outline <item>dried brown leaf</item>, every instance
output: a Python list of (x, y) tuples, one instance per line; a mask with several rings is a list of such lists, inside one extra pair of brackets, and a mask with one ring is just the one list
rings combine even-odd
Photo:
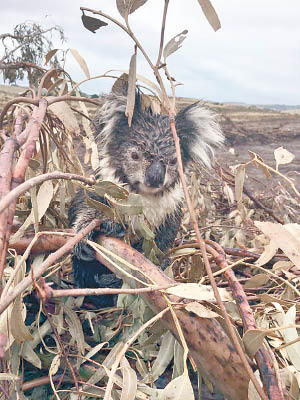
[(81, 68), (85, 74), (87, 78), (90, 78), (90, 75), (88, 67), (85, 60), (83, 58), (76, 49), (70, 49), (70, 51), (73, 56), (76, 60)]
[(67, 103), (63, 101), (58, 103), (57, 102), (50, 105), (49, 108), (63, 123), (68, 130), (72, 132), (78, 132), (80, 131), (78, 122), (75, 116), (68, 103)]
[(298, 267), (300, 267), (300, 241), (298, 236), (290, 232), (288, 226), (290, 224), (284, 225), (268, 222), (255, 221), (255, 225), (268, 237), (274, 242), (276, 246), (281, 249), (292, 262)]
[(275, 242), (271, 240), (270, 243), (264, 246), (264, 251), (256, 261), (255, 264), (259, 266), (262, 266), (269, 262), (275, 255), (278, 249), (278, 247)]
[[(286, 344), (290, 342), (298, 339), (299, 341), (286, 347), (287, 353), (291, 362), (299, 372), (300, 368), (300, 339), (296, 328), (288, 328), (283, 330), (282, 328), (281, 333), (285, 340)], [(296, 322), (296, 306), (294, 305), (284, 314), (283, 323), (284, 326), (289, 325), (294, 325)]]
[(238, 204), (238, 205), (241, 203), (243, 194), (243, 189), (245, 177), (245, 166), (243, 163), (236, 168), (235, 175), (235, 197)]
[(45, 59), (45, 65), (47, 65), (51, 58), (55, 55), (58, 50), (59, 49), (53, 49), (51, 50), (46, 54)]
[(284, 148), (282, 147), (280, 147), (274, 150), (274, 154), (276, 162), (276, 170), (277, 170), (279, 165), (283, 164), (287, 164), (291, 162), (292, 162), (295, 157), (296, 156)]
[(207, 308), (201, 304), (197, 302), (191, 302), (186, 305), (185, 308), (187, 311), (192, 312), (202, 318), (214, 318), (219, 317), (219, 314), (218, 314), (211, 310)]
[(21, 297), (17, 297), (14, 303), (11, 315), (11, 330), (14, 337), (18, 343), (22, 343), (27, 341), (29, 340), (33, 340), (33, 337), (24, 323), (26, 315), (26, 309)]
[(245, 284), (244, 287), (247, 288), (257, 288), (262, 286), (266, 284), (269, 280), (269, 276), (266, 274), (261, 273), (256, 275), (255, 275), (248, 280)]
[(128, 125), (131, 126), (132, 119), (134, 111), (135, 104), (136, 88), (136, 60), (137, 56), (136, 51), (135, 52), (131, 58), (130, 63), (128, 79), (128, 86), (127, 101), (125, 114), (128, 118)]
[[(212, 289), (210, 286), (197, 284), (198, 283), (184, 283), (168, 289), (167, 288), (166, 292), (177, 296), (189, 299), (198, 300), (204, 300), (208, 301), (215, 300), (214, 294)], [(232, 299), (231, 294), (224, 288), (218, 288), (219, 293), (223, 301), (231, 301)]]
[(164, 60), (166, 60), (166, 58), (179, 49), (182, 45), (182, 43), (185, 39), (188, 32), (188, 30), (185, 30), (183, 31), (172, 38), (166, 45), (163, 51)]
[[(263, 159), (257, 154), (256, 153), (249, 150), (248, 151), (249, 155), (251, 156), (254, 162), (255, 166), (261, 168), (261, 169), (267, 178), (270, 178), (271, 174), (269, 171), (269, 170), (265, 164), (264, 163)], [(259, 160), (263, 165), (259, 163), (256, 162), (255, 159)]]
[(83, 13), (81, 17), (82, 21), (83, 24), (86, 29), (94, 33), (96, 33), (95, 31), (99, 29), (102, 25), (103, 26), (109, 25), (106, 22), (94, 17), (88, 16)]
[(147, 2), (147, 0), (118, 0), (116, 1), (118, 10), (121, 16), (125, 19), (127, 19), (129, 14), (131, 14)]
[(137, 388), (137, 377), (136, 373), (131, 367), (129, 363), (126, 359), (125, 356), (121, 361), (120, 365), (123, 377), (123, 386), (121, 394), (121, 399), (119, 400), (135, 400), (136, 396)]
[(199, 3), (206, 18), (214, 30), (216, 31), (221, 28), (221, 26), (220, 21), (216, 12), (214, 8), (209, 0), (198, 0)]
[(246, 332), (242, 339), (248, 354), (251, 358), (253, 358), (258, 350), (260, 348), (267, 333), (263, 330), (259, 329), (252, 329), (247, 331)]
[(160, 399), (165, 400), (170, 399), (175, 400), (183, 400), (181, 399), (189, 400), (193, 400), (195, 399), (192, 386), (189, 378), (187, 374), (184, 374), (174, 379), (162, 390)]

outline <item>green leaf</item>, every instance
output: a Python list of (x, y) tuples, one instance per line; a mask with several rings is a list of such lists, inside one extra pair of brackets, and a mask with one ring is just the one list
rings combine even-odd
[(140, 218), (138, 224), (137, 228), (143, 237), (145, 239), (149, 241), (153, 241), (155, 239), (155, 235), (149, 227), (146, 222), (143, 218)]
[(116, 199), (127, 199), (129, 194), (127, 190), (120, 186), (112, 182), (108, 181), (103, 181), (96, 183), (94, 186), (95, 191), (99, 196), (104, 197), (106, 194), (115, 198)]
[(113, 200), (112, 203), (117, 210), (123, 215), (129, 215), (129, 216), (142, 214), (143, 209), (142, 204), (142, 199), (140, 195), (136, 194), (130, 193), (127, 199), (116, 202), (114, 204)]
[(86, 199), (86, 201), (88, 205), (89, 205), (97, 210), (101, 211), (106, 217), (113, 219), (114, 217), (114, 213), (113, 209), (106, 205), (105, 204), (93, 199), (89, 196), (87, 194)]

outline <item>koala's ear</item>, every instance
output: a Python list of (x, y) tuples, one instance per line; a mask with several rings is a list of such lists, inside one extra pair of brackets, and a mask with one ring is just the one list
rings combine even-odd
[(125, 115), (126, 105), (126, 96), (117, 95), (112, 93), (103, 97), (102, 96), (100, 107), (99, 107), (93, 120), (93, 128), (95, 138), (97, 143), (107, 139), (107, 137), (111, 137), (114, 131), (116, 126), (124, 123), (128, 120)]
[(202, 165), (210, 167), (214, 152), (214, 147), (220, 147), (224, 142), (224, 137), (213, 113), (201, 105), (199, 101), (188, 106), (179, 112), (176, 117), (176, 127), (177, 133), (180, 139), (180, 143), (183, 155), (183, 160), (187, 164), (193, 160), (198, 166)]

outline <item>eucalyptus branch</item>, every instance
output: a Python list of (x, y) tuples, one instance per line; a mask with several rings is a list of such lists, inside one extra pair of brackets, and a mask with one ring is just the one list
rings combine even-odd
[(80, 8), (81, 11), (86, 11), (91, 12), (91, 13), (100, 15), (105, 18), (109, 20), (120, 27), (123, 30), (131, 37), (137, 46), (144, 56), (151, 68), (154, 69), (154, 66), (152, 62), (143, 48), (140, 43), (131, 30), (129, 26), (128, 21), (126, 21), (126, 26), (114, 18), (107, 14), (102, 12), (103, 11), (97, 11), (89, 8), (81, 7)]
[(38, 69), (39, 71), (44, 72), (46, 71), (46, 69), (35, 64), (28, 62), (23, 61), (19, 62), (15, 62), (7, 63), (0, 61), (0, 69), (17, 69), (21, 67), (25, 67)]
[[(139, 49), (153, 71), (157, 81), (158, 82), (164, 98), (166, 107), (169, 110), (171, 106), (161, 77), (158, 71), (158, 68), (154, 65), (144, 49), (137, 38), (132, 31), (128, 23), (128, 19), (126, 22), (127, 26), (124, 25), (114, 18), (107, 14), (102, 12), (103, 11), (98, 11), (88, 8), (84, 7), (80, 7), (80, 10), (83, 11), (91, 12), (91, 13), (99, 15), (109, 20), (118, 26), (123, 30), (132, 38), (136, 45)], [(172, 110), (173, 115), (175, 110)]]
[(294, 192), (298, 197), (300, 197), (300, 193), (297, 189), (295, 185), (292, 180), (288, 178), (288, 177), (281, 173), (277, 170), (268, 165), (263, 162), (255, 155), (255, 157), (251, 160), (246, 163), (246, 165), (247, 165), (253, 162), (253, 163), (257, 163), (264, 168), (268, 168), (266, 169), (268, 170), (279, 176), (284, 180), (289, 183), (290, 186)]
[(2, 129), (3, 125), (3, 121), (6, 114), (9, 109), (12, 105), (17, 104), (22, 102), (30, 104), (37, 106), (38, 104), (38, 100), (25, 97), (17, 97), (7, 102), (4, 107), (0, 115), (0, 129)]
[(143, 293), (149, 293), (154, 292), (160, 290), (165, 290), (170, 288), (176, 286), (176, 284), (160, 285), (154, 285), (149, 287), (139, 288), (131, 289), (133, 288), (92, 288), (78, 289), (80, 288), (72, 289), (53, 289), (45, 283), (44, 291), (45, 289), (45, 297), (54, 298), (70, 296), (74, 297), (79, 296), (105, 295), (122, 294), (128, 294), (137, 295)]
[(4, 197), (0, 201), (0, 215), (4, 210), (4, 209), (10, 205), (12, 201), (15, 201), (19, 196), (27, 191), (33, 187), (39, 184), (48, 180), (56, 179), (73, 180), (77, 180), (89, 185), (93, 185), (96, 181), (94, 179), (86, 178), (80, 175), (55, 171), (56, 172), (42, 174), (29, 179), (23, 183), (19, 185), (12, 190)]
[[(34, 105), (38, 105), (39, 101), (38, 99), (32, 99), (25, 97), (17, 97), (7, 102), (2, 111), (0, 115), (0, 128), (1, 130), (3, 126), (3, 122), (5, 115), (11, 106), (15, 104), (21, 103), (21, 102)], [(68, 95), (64, 95), (56, 98), (47, 99), (48, 101), (48, 105), (50, 105), (57, 102), (69, 100), (70, 101), (83, 101), (91, 103), (97, 105), (99, 105), (98, 101), (94, 99), (91, 99), (86, 97), (72, 96)]]
[(175, 113), (176, 99), (175, 86), (172, 79), (171, 75), (169, 73), (166, 65), (165, 64), (163, 68), (167, 78), (169, 80), (172, 92), (172, 98), (171, 109), (173, 109)]
[(160, 68), (159, 67), (161, 63), (161, 58), (163, 49), (164, 41), (165, 27), (166, 23), (166, 19), (169, 2), (169, 0), (165, 0), (165, 4), (164, 9), (162, 22), (161, 33), (160, 43), (159, 52), (156, 64), (156, 68)]
[(105, 72), (104, 74), (98, 75), (91, 77), (85, 79), (75, 84), (72, 88), (67, 94), (67, 95), (71, 95), (71, 93), (79, 87), (79, 86), (88, 81), (101, 78), (112, 78), (117, 79), (120, 77), (112, 75), (107, 75)]
[(17, 36), (13, 35), (9, 33), (3, 33), (5, 34), (0, 34), (0, 40), (4, 41), (3, 40), (7, 38), (8, 38), (8, 37), (13, 39), (17, 39)]
[(21, 295), (32, 283), (34, 279), (35, 280), (42, 276), (42, 275), (50, 266), (67, 253), (71, 251), (75, 244), (81, 241), (88, 233), (97, 228), (100, 224), (100, 220), (95, 219), (85, 228), (68, 241), (68, 242), (55, 252), (50, 254), (30, 275), (25, 277), (22, 281), (17, 284), (5, 298), (1, 298), (0, 309), (0, 314), (15, 300), (17, 296)]

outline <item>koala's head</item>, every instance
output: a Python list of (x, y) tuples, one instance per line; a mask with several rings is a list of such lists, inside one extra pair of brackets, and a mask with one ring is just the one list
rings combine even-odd
[[(96, 173), (103, 179), (127, 183), (133, 192), (146, 195), (158, 195), (170, 190), (179, 182), (174, 140), (171, 132), (169, 119), (166, 115), (154, 114), (148, 109), (142, 110), (140, 104), (138, 95), (131, 126), (128, 126), (128, 120), (125, 115), (126, 103), (126, 97), (113, 94), (106, 96), (94, 122), (96, 130), (95, 134), (100, 156), (100, 166)], [(176, 127), (180, 142), (184, 170), (192, 162), (209, 166), (213, 154), (211, 145), (220, 145), (223, 141), (223, 136), (211, 112), (196, 103), (179, 112), (176, 118)]]

